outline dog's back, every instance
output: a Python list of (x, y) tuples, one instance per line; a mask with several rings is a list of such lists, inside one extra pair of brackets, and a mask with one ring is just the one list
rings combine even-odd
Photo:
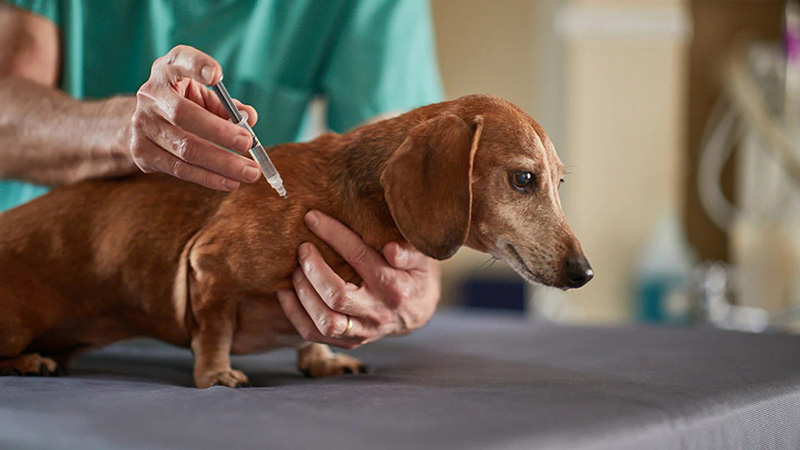
[[(174, 342), (187, 339), (179, 326), (153, 321), (153, 317), (173, 317), (172, 306), (163, 300), (171, 298), (173, 285), (164, 281), (174, 277), (147, 277), (148, 273), (175, 273), (178, 267), (177, 261), (186, 243), (226, 195), (166, 176), (152, 175), (135, 175), (113, 180), (94, 180), (60, 188), (19, 207), (0, 214), (0, 300), (3, 312), (0, 316), (0, 357), (13, 355), (22, 351), (17, 344), (36, 337), (29, 350), (55, 353), (78, 346), (99, 345), (154, 327), (163, 328), (152, 332)], [(125, 316), (125, 324), (118, 320)], [(43, 305), (41, 299), (50, 299)], [(106, 316), (108, 320), (96, 320)]]

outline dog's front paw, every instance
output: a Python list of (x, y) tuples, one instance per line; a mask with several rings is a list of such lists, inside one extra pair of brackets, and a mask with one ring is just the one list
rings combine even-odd
[(198, 388), (206, 388), (218, 385), (226, 386), (232, 388), (249, 387), (249, 382), (247, 377), (242, 371), (230, 369), (229, 370), (218, 372), (208, 372), (200, 374), (195, 374), (195, 383)]
[(369, 368), (359, 360), (348, 355), (339, 353), (334, 353), (329, 356), (325, 355), (317, 358), (309, 358), (301, 362), (298, 366), (299, 370), (307, 377), (323, 377), (347, 374), (366, 374)]

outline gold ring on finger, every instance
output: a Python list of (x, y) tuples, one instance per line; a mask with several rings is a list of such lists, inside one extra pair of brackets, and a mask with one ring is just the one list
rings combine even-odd
[(346, 328), (340, 336), (340, 338), (344, 338), (347, 337), (351, 330), (353, 325), (353, 321), (351, 316), (346, 314), (347, 320)]

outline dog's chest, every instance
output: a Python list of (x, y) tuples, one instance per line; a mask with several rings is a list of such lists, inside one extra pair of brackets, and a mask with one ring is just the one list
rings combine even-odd
[(244, 354), (263, 352), (285, 347), (296, 347), (304, 342), (285, 315), (275, 294), (271, 294), (261, 297), (245, 297), (238, 302), (236, 327), (231, 353)]
[[(297, 347), (305, 342), (286, 316), (275, 293), (271, 293), (258, 296), (250, 296), (240, 299), (237, 306), (236, 328), (234, 334), (233, 343), (231, 352), (237, 354), (246, 354), (263, 352), (286, 347)], [(339, 257), (332, 257), (328, 261), (336, 273), (344, 280), (349, 283), (360, 284), (362, 280), (349, 264)], [(292, 288), (290, 284), (281, 288)]]

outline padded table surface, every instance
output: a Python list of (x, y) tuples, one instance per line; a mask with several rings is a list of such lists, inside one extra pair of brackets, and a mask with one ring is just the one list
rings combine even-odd
[(460, 449), (800, 449), (800, 337), (746, 334), (705, 329), (567, 327), (532, 323), (510, 317), (484, 314), (439, 313), (428, 326), (411, 336), (384, 340), (351, 352), (371, 365), (372, 374), (306, 380), (294, 370), (295, 354), (289, 350), (234, 358), (234, 366), (244, 370), (256, 387), (235, 390), (223, 387), (198, 390), (191, 387), (191, 353), (149, 340), (121, 343), (79, 358), (67, 378), (0, 377), (0, 448), (64, 448), (75, 449), (126, 448), (411, 449), (423, 448)]

